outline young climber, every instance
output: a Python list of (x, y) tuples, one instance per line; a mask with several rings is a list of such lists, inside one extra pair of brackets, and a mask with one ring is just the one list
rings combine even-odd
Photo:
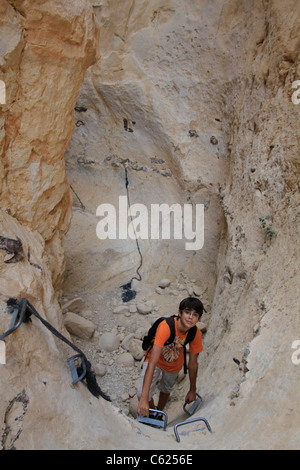
[(137, 394), (139, 400), (137, 412), (141, 416), (149, 416), (149, 408), (155, 409), (153, 398), (157, 381), (161, 374), (162, 376), (158, 386), (160, 393), (157, 408), (162, 411), (168, 400), (177, 378), (179, 372), (183, 366), (184, 362), (184, 346), (189, 330), (194, 329), (196, 332), (194, 338), (189, 345), (189, 353), (188, 370), (189, 374), (190, 388), (185, 398), (185, 402), (193, 402), (196, 398), (196, 382), (198, 367), (198, 355), (203, 349), (201, 331), (195, 326), (201, 317), (204, 309), (202, 302), (193, 296), (180, 301), (178, 317), (175, 317), (175, 336), (172, 343), (165, 345), (170, 337), (171, 330), (166, 320), (163, 320), (158, 326), (155, 336), (153, 345), (149, 347), (146, 353), (145, 360), (138, 387)]

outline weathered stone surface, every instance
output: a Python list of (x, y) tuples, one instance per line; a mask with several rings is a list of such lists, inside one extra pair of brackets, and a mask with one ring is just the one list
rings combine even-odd
[(119, 314), (121, 313), (125, 314), (128, 313), (129, 310), (127, 306), (126, 305), (122, 305), (117, 307), (113, 310), (114, 315), (115, 314)]
[(5, 0), (1, 0), (0, 5), (1, 10), (0, 25), (4, 55), (0, 63), (0, 77), (6, 84), (6, 105), (0, 108), (0, 153), (1, 207), (7, 210), (22, 223), (39, 232), (47, 243), (46, 248), (50, 254), (49, 259), (52, 269), (54, 283), (61, 284), (64, 267), (64, 255), (62, 247), (62, 238), (70, 226), (71, 214), (71, 192), (66, 178), (64, 154), (74, 129), (74, 108), (78, 91), (84, 77), (85, 69), (95, 61), (96, 47), (96, 29), (91, 7), (79, 1), (72, 2), (68, 0), (43, 1), (33, 5), (24, 0), (9, 3)]
[(200, 322), (197, 323), (197, 327), (199, 328), (202, 333), (206, 333), (207, 331), (207, 325), (204, 323), (200, 321)]
[(129, 351), (130, 343), (131, 341), (134, 337), (134, 333), (128, 333), (130, 334), (126, 335), (122, 342), (122, 348), (128, 351)]
[[(7, 329), (10, 320), (4, 306), (8, 297), (27, 297), (47, 320), (68, 337), (53, 284), (59, 290), (64, 272), (64, 248), (67, 260), (64, 294), (84, 298), (100, 332), (122, 328), (123, 338), (155, 318), (153, 310), (145, 315), (112, 315), (120, 299), (119, 286), (129, 281), (140, 261), (135, 239), (99, 240), (95, 234), (97, 206), (105, 201), (118, 207), (118, 196), (126, 193), (125, 168), (132, 203), (205, 204), (205, 243), (201, 251), (186, 250), (184, 240), (138, 240), (143, 257), (142, 281), (135, 281), (138, 305), (141, 295), (158, 303), (161, 314), (177, 313), (179, 299), (165, 288), (163, 296), (154, 291), (161, 278), (177, 279), (174, 287), (183, 297), (197, 283), (208, 312), (202, 317), (207, 327), (203, 352), (199, 357), (198, 387), (205, 404), (205, 415), (212, 424), (214, 434), (189, 435), (188, 448), (273, 448), (299, 448), (299, 417), (297, 367), (292, 360), (295, 332), (299, 331), (299, 273), (299, 183), (299, 106), (292, 103), (292, 83), (300, 77), (298, 33), (300, 13), (298, 0), (263, 2), (238, 0), (185, 2), (159, 0), (134, 2), (113, 0), (91, 2), (51, 0), (0, 0), (0, 77), (7, 85), (7, 105), (0, 105), (0, 236), (20, 237), (24, 246), (25, 259), (15, 264), (5, 264), (7, 253), (0, 251), (0, 333)], [(77, 341), (89, 357), (108, 365), (100, 384), (113, 397), (113, 404), (94, 398), (82, 382), (71, 388), (71, 374), (65, 363), (67, 348), (35, 319), (6, 339), (6, 365), (0, 368), (0, 419), (3, 424), (0, 439), (1, 447), (22, 449), (119, 448), (134, 448), (179, 449), (170, 433), (161, 433), (129, 420), (114, 407), (137, 409), (137, 396), (127, 403), (128, 390), (135, 386), (139, 372), (130, 353), (125, 364), (119, 363), (120, 349), (109, 352), (100, 349), (98, 338)], [(168, 417), (176, 419), (181, 414), (188, 378), (181, 381), (168, 408)], [(71, 222), (71, 194), (66, 177), (65, 163), (74, 201), (72, 224), (63, 248), (62, 240)], [(268, 217), (277, 236), (271, 237), (258, 219)], [(89, 67), (95, 60), (96, 41), (100, 51), (97, 63)], [(232, 356), (242, 361), (239, 368), (232, 360)], [(101, 33), (97, 38), (95, 16)], [(85, 82), (77, 95), (86, 70)]]
[(128, 352), (126, 353), (122, 353), (122, 354), (118, 356), (118, 365), (122, 367), (133, 367), (134, 365), (134, 359), (132, 355)]
[(145, 354), (145, 352), (142, 348), (142, 343), (140, 340), (136, 339), (132, 339), (129, 344), (129, 351), (135, 360), (139, 361), (142, 360)]
[(141, 302), (137, 304), (137, 309), (139, 313), (145, 315), (151, 313), (153, 309), (153, 303), (150, 301), (144, 301), (146, 302)]
[(100, 339), (100, 345), (102, 349), (108, 352), (116, 351), (115, 350), (119, 348), (120, 342), (120, 341), (119, 337), (115, 334), (111, 332), (107, 332), (103, 334)]
[(139, 328), (135, 331), (134, 336), (137, 339), (143, 339), (143, 338), (147, 333), (150, 327), (150, 325), (146, 325), (144, 326)]
[(171, 281), (170, 280), (165, 278), (166, 279), (162, 279), (158, 284), (158, 287), (163, 288), (164, 288), (168, 287), (171, 283)]
[(94, 323), (72, 312), (67, 312), (64, 316), (64, 325), (68, 332), (71, 334), (83, 339), (91, 339), (95, 331), (95, 327)]
[[(234, 408), (237, 412), (228, 428), (232, 438), (225, 439), (230, 447), (233, 439), (242, 446), (250, 446), (249, 442), (267, 442), (269, 437), (259, 417), (262, 412), (264, 397), (262, 382), (266, 381), (271, 388), (272, 379), (262, 365), (264, 353), (271, 358), (271, 324), (262, 332), (257, 326), (261, 316), (273, 316), (274, 299), (288, 318), (287, 291), (295, 310), (296, 299), (290, 286), (295, 280), (296, 268), (288, 267), (284, 260), (295, 258), (296, 242), (289, 227), (294, 227), (299, 190), (296, 181), (299, 108), (291, 103), (291, 85), (299, 73), (299, 60), (296, 42), (300, 4), (293, 0), (289, 5), (289, 21), (283, 17), (284, 2), (275, 1), (264, 4), (229, 1), (211, 10), (211, 2), (196, 2), (187, 9), (175, 2), (136, 2), (132, 11), (125, 2), (116, 19), (111, 13), (114, 2), (107, 3), (96, 11), (99, 22), (107, 30), (101, 45), (101, 60), (89, 70), (80, 93), (81, 100), (93, 109), (86, 120), (85, 134), (74, 134), (67, 153), (67, 162), (74, 167), (69, 172), (70, 177), (80, 179), (82, 194), (87, 186), (87, 175), (80, 177), (74, 168), (78, 148), (98, 164), (104, 175), (105, 185), (94, 183), (98, 189), (97, 197), (90, 196), (90, 207), (96, 207), (103, 199), (117, 205), (115, 194), (122, 194), (125, 161), (127, 157), (131, 195), (137, 203), (186, 202), (174, 180), (174, 174), (188, 192), (189, 202), (205, 204), (205, 244), (200, 252), (189, 253), (173, 239), (166, 246), (162, 241), (140, 240), (143, 256), (143, 281), (154, 284), (153, 294), (163, 314), (176, 313), (180, 297), (196, 294), (203, 302), (208, 312), (202, 316), (206, 326), (205, 353), (199, 356), (200, 385), (209, 397), (212, 389), (221, 391), (220, 407), (215, 415), (218, 422), (228, 423), (225, 411), (230, 393), (240, 380), (233, 375), (232, 344), (240, 351), (253, 339), (253, 326), (259, 333), (255, 337), (262, 350), (253, 355), (253, 371), (247, 372)], [(103, 269), (99, 275), (99, 282), (108, 278), (123, 279), (136, 265), (134, 240), (119, 241), (105, 240), (105, 249), (116, 247), (123, 253), (122, 264), (117, 256), (114, 262), (101, 258)], [(273, 225), (282, 236), (269, 241), (260, 226), (259, 214), (274, 216)], [(183, 275), (173, 287), (179, 296), (157, 286), (163, 278), (175, 279), (180, 271)], [(285, 342), (292, 343), (292, 328), (299, 329), (297, 320), (289, 318)], [(277, 290), (271, 288), (271, 279), (283, 278), (280, 264), (284, 266), (285, 285), (278, 283)], [(248, 405), (256, 417), (255, 433), (246, 418)], [(226, 266), (232, 266), (232, 284), (222, 281)], [(270, 313), (255, 307), (262, 298), (269, 301)], [(278, 391), (276, 408), (280, 417), (285, 397)], [(254, 399), (256, 378), (261, 386), (258, 409)], [(99, 146), (110, 160), (103, 164), (97, 158)], [(291, 388), (292, 366), (288, 357), (285, 369)], [(172, 171), (173, 177), (163, 177), (161, 170)], [(247, 443), (241, 441), (239, 432), (242, 426)], [(70, 242), (79, 237), (71, 227)], [(76, 279), (72, 274), (66, 285), (68, 289)], [(133, 132), (124, 129), (123, 118)], [(95, 98), (100, 112), (95, 112)], [(98, 128), (106, 129), (100, 137)], [(91, 263), (87, 257), (86, 272)], [(289, 240), (289, 249), (282, 240)], [(287, 282), (289, 272), (293, 281)]]
[(105, 376), (106, 372), (106, 368), (104, 364), (100, 363), (98, 363), (94, 366), (94, 370), (96, 374), (97, 375), (101, 377)]
[(70, 311), (74, 313), (78, 313), (82, 312), (85, 307), (85, 303), (83, 299), (79, 297), (79, 298), (72, 299), (66, 302), (62, 305), (62, 313), (66, 313), (66, 312)]

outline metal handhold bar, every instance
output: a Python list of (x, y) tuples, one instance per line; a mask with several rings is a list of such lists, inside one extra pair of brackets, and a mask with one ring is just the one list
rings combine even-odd
[(177, 423), (174, 427), (174, 432), (178, 443), (179, 442), (180, 442), (179, 434), (178, 433), (177, 428), (180, 426), (188, 424), (194, 422), (198, 421), (202, 421), (206, 424), (207, 428), (211, 434), (212, 432), (211, 428), (208, 422), (205, 418), (195, 418), (193, 419), (179, 423)]
[(10, 322), (9, 329), (4, 334), (0, 336), (0, 340), (4, 339), (6, 337), (15, 331), (21, 325), (24, 320), (25, 315), (26, 311), (26, 302), (22, 302), (22, 305), (21, 312), (19, 312), (19, 307), (15, 307), (13, 311), (12, 317)]
[(190, 403), (186, 402), (185, 402), (183, 406), (184, 411), (190, 416), (192, 416), (200, 403), (202, 401), (202, 397), (197, 393), (196, 394), (197, 397), (193, 404), (188, 411), (186, 408), (186, 405)]
[(136, 419), (137, 421), (145, 424), (149, 424), (158, 427), (163, 427), (165, 432), (167, 425), (167, 419), (168, 421), (167, 414), (163, 411), (149, 408), (149, 412), (155, 412), (164, 416), (166, 418), (162, 420), (158, 420), (153, 418), (137, 415)]
[[(71, 370), (73, 380), (72, 385), (74, 385), (85, 377), (86, 373), (86, 363), (84, 358), (81, 354), (77, 354), (67, 359), (67, 361)], [(76, 359), (79, 358), (81, 359), (82, 372), (80, 376), (78, 374), (78, 369), (75, 363), (75, 359)]]

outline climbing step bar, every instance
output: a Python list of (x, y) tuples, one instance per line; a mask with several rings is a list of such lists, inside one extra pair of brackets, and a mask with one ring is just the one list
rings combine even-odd
[(202, 421), (206, 424), (207, 428), (211, 434), (212, 432), (211, 428), (208, 422), (205, 418), (195, 418), (190, 420), (178, 423), (174, 426), (174, 432), (178, 443), (179, 442), (180, 442), (179, 434), (178, 433), (177, 428), (180, 426), (186, 425), (197, 421)]
[(193, 403), (193, 405), (188, 409), (186, 409), (186, 406), (190, 403), (186, 402), (185, 402), (183, 406), (183, 410), (190, 416), (192, 416), (201, 402), (202, 402), (202, 398), (197, 392), (196, 394), (197, 398), (196, 399)]
[[(72, 385), (74, 385), (85, 377), (87, 369), (86, 367), (86, 363), (84, 357), (80, 354), (76, 354), (65, 361), (69, 364), (72, 375), (73, 380)], [(82, 360), (81, 361), (81, 366), (76, 366), (76, 359)], [(78, 369), (79, 370), (81, 371), (79, 373)]]
[(141, 423), (151, 425), (158, 428), (164, 428), (164, 432), (166, 430), (167, 424), (167, 419), (168, 421), (167, 415), (165, 412), (155, 409), (154, 409), (149, 408), (149, 412), (155, 412), (162, 416), (163, 418), (164, 419), (160, 420), (148, 417), (141, 416), (137, 414), (136, 420)]
[(25, 315), (26, 311), (26, 302), (23, 302), (22, 305), (21, 312), (19, 308), (9, 309), (8, 310), (10, 313), (13, 312), (9, 327), (9, 328), (5, 333), (0, 336), (0, 340), (2, 340), (6, 337), (13, 333), (16, 329), (18, 329), (24, 320)]
[[(85, 377), (88, 390), (97, 398), (100, 396), (106, 400), (111, 401), (109, 397), (101, 391), (96, 379), (96, 374), (91, 370), (91, 365), (82, 351), (50, 324), (46, 319), (39, 315), (39, 314), (26, 298), (22, 298), (19, 302), (18, 300), (10, 297), (7, 301), (8, 312), (13, 313), (12, 316), (9, 328), (4, 334), (0, 335), (1, 347), (2, 348), (1, 355), (1, 359), (2, 363), (6, 360), (2, 353), (6, 353), (1, 340), (3, 339), (12, 333), (23, 323), (31, 321), (31, 316), (33, 315), (54, 335), (68, 345), (78, 353), (67, 360), (71, 370), (73, 380), (72, 385), (74, 385)], [(76, 363), (81, 363), (77, 367)]]

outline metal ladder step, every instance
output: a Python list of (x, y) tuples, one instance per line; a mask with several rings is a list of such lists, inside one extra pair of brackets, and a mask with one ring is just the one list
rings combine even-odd
[(9, 327), (9, 328), (5, 333), (0, 336), (0, 340), (1, 340), (8, 336), (16, 330), (21, 325), (24, 320), (25, 315), (26, 311), (26, 303), (24, 302), (22, 303), (21, 312), (19, 306), (14, 308), (15, 309), (9, 309), (10, 314), (12, 310), (12, 313), (13, 311)]
[(208, 422), (205, 418), (195, 418), (190, 420), (178, 423), (174, 426), (174, 432), (178, 443), (179, 442), (180, 442), (179, 434), (178, 433), (177, 428), (180, 426), (186, 425), (197, 421), (203, 421), (206, 425), (207, 428), (210, 433), (212, 433), (211, 427), (210, 426)]
[(158, 410), (149, 408), (149, 412), (157, 413), (158, 415), (162, 415), (163, 419), (157, 419), (149, 417), (139, 416), (141, 415), (137, 414), (136, 420), (141, 423), (150, 425), (154, 427), (160, 428), (164, 428), (164, 432), (166, 430), (167, 424), (167, 419), (168, 421), (167, 415), (165, 412)]
[(202, 402), (202, 398), (197, 392), (196, 394), (197, 398), (196, 399), (193, 403), (191, 407), (188, 410), (186, 407), (188, 404), (188, 402), (185, 402), (185, 404), (183, 406), (184, 411), (190, 416), (192, 416), (201, 402)]
[[(85, 377), (86, 373), (86, 365), (84, 357), (80, 354), (76, 354), (65, 361), (69, 364), (69, 365), (72, 375), (73, 380), (72, 385), (74, 385)], [(81, 362), (82, 372), (79, 376), (78, 373), (78, 368), (81, 366), (77, 366), (75, 361), (79, 359)]]

